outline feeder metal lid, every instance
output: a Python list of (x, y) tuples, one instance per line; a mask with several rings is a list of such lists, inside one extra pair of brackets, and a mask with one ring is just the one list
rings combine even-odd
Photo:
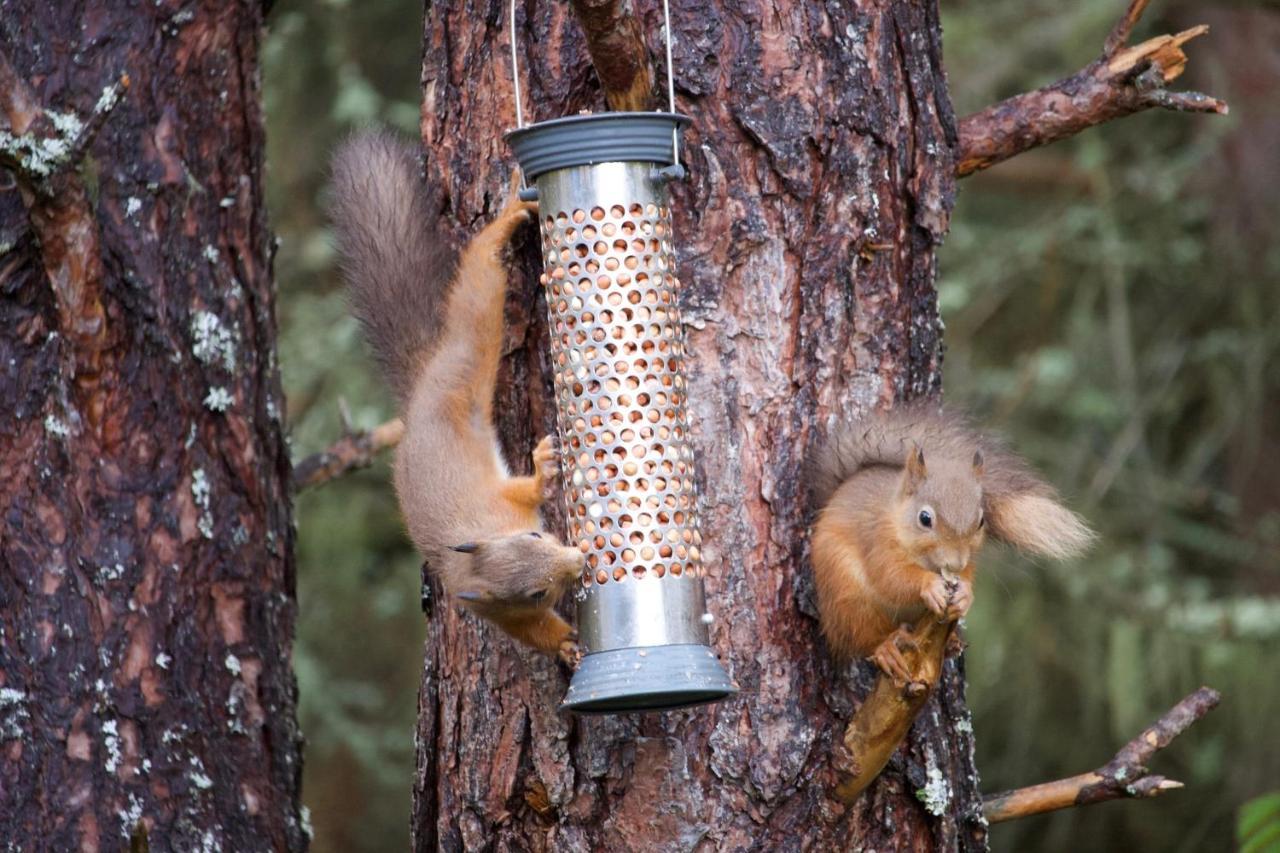
[(562, 709), (585, 714), (666, 711), (719, 701), (739, 691), (708, 646), (697, 644), (675, 644), (615, 649), (588, 654), (582, 660), (571, 681)]
[(551, 119), (507, 132), (504, 137), (513, 150), (526, 178), (531, 181), (549, 171), (608, 162), (647, 162), (669, 165), (673, 163), (673, 132), (691, 123), (689, 116), (663, 112), (610, 112)]

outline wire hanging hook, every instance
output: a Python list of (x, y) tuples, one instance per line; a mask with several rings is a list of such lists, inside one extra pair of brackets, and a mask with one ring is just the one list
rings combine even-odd
[[(669, 0), (663, 0), (665, 54), (668, 90), (669, 112), (676, 113), (673, 76), (672, 45), (672, 38), (670, 21)], [(679, 144), (678, 140), (679, 132), (678, 127), (672, 127), (672, 161), (674, 166), (679, 166)]]
[(516, 0), (510, 0), (510, 47), (516, 122), (517, 128), (523, 128), (524, 126), (519, 77), (516, 29), (517, 20), (516, 15)]
[[(509, 8), (510, 49), (516, 123), (517, 129), (525, 127), (523, 116), (522, 99), (520, 83), (516, 31), (517, 21), (517, 0), (511, 0)], [(668, 103), (669, 112), (674, 114), (676, 110), (674, 88), (672, 49), (672, 41), (669, 0), (663, 0), (664, 34)], [(672, 164), (679, 166), (679, 153), (678, 128), (672, 128)]]

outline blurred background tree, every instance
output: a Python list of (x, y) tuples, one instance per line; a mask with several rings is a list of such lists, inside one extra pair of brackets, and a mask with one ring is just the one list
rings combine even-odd
[[(323, 448), (343, 432), (341, 409), (345, 404), (355, 427), (371, 427), (394, 414), (394, 402), (378, 377), (344, 299), (322, 198), (329, 154), (345, 132), (372, 123), (394, 126), (413, 136), (418, 126), (422, 4), (400, 0), (322, 0), (312, 3), (280, 2), (271, 13), (264, 57), (264, 82), (268, 128), (269, 207), (280, 242), (275, 268), (279, 290), (280, 344), (294, 460)], [(299, 614), (294, 658), (300, 693), (299, 718), (307, 743), (303, 785), (315, 828), (315, 851), (383, 851), (407, 849), (417, 694), (424, 629), (420, 607), (419, 559), (404, 535), (389, 475), (388, 456), (373, 467), (297, 497)]]
[[(1003, 432), (1066, 492), (1104, 535), (1094, 555), (1076, 565), (1038, 565), (992, 552), (969, 621), (969, 690), (984, 791), (1014, 787), (1090, 770), (1191, 689), (1205, 682), (1223, 691), (1224, 705), (1159, 757), (1160, 770), (1191, 789), (1152, 802), (1111, 804), (1001, 825), (992, 834), (995, 850), (1141, 849), (1183, 851), (1230, 848), (1238, 805), (1280, 785), (1280, 742), (1271, 726), (1280, 701), (1280, 369), (1280, 103), (1280, 11), (1274, 3), (1155, 3), (1133, 40), (1207, 21), (1212, 33), (1191, 44), (1186, 87), (1211, 92), (1232, 104), (1226, 120), (1149, 111), (1015, 159), (962, 182), (951, 235), (941, 255), (940, 297), (947, 326), (946, 395)], [(422, 624), (417, 558), (403, 535), (385, 461), (298, 499), (300, 616), (296, 658), (307, 752), (303, 794), (313, 813), (316, 851), (388, 851), (406, 846)], [(348, 129), (375, 122), (417, 132), (422, 4), (405, 0), (282, 2), (272, 12), (265, 59), (271, 216), (282, 241), (276, 263), (282, 327), (281, 349), (295, 459), (318, 450), (342, 433), (341, 399), (358, 427), (372, 427), (394, 413), (345, 307), (322, 206), (327, 154)], [(946, 58), (958, 115), (1072, 73), (1095, 57), (1124, 0), (943, 2)]]

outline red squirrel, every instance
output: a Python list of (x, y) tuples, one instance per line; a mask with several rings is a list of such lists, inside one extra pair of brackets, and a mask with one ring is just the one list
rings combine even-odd
[(813, 492), (821, 508), (814, 529), (811, 547), (821, 625), (830, 649), (838, 658), (869, 657), (899, 685), (911, 680), (900, 646), (911, 643), (908, 627), (929, 611), (944, 619), (962, 618), (972, 603), (975, 559), (987, 534), (1027, 552), (1055, 558), (1068, 558), (1084, 552), (1095, 536), (1081, 518), (1058, 502), (1056, 492), (1013, 453), (970, 427), (960, 415), (926, 404), (913, 404), (874, 414), (836, 431), (815, 460)]
[(406, 431), (396, 453), (393, 481), (410, 537), (449, 593), (521, 642), (573, 664), (579, 656), (575, 632), (553, 609), (561, 597), (581, 576), (585, 558), (579, 549), (566, 546), (543, 529), (538, 511), (559, 471), (557, 453), (549, 435), (532, 451), (533, 475), (512, 477), (501, 455), (492, 417), (493, 396), (501, 352), (507, 275), (501, 256), (516, 230), (530, 219), (537, 205), (519, 200), (517, 179), (502, 211), (462, 251), (454, 263), (443, 239), (429, 229), (432, 217), (413, 148), (390, 133), (368, 132), (350, 138), (334, 155), (331, 212), (352, 307), (399, 402)]

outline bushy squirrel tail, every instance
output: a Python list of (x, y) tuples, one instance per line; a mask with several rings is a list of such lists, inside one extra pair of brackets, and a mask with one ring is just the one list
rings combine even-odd
[(391, 132), (376, 130), (357, 133), (342, 143), (333, 157), (330, 214), (336, 229), (338, 251), (353, 313), (359, 320), (390, 385), (402, 404), (408, 400), (415, 379), (442, 325), (446, 290), (453, 276), (455, 257), (445, 241), (439, 239), (431, 225), (435, 215), (427, 200), (415, 147)]
[(1031, 474), (1035, 484), (1034, 488), (1010, 491), (989, 473), (984, 478), (984, 507), (990, 532), (995, 538), (1024, 551), (1055, 559), (1066, 559), (1076, 557), (1086, 552), (1095, 540), (1096, 535), (1083, 518), (1062, 504), (1053, 488)]
[(815, 455), (808, 469), (814, 508), (823, 507), (841, 485), (863, 470), (879, 466), (902, 469), (908, 450), (917, 445), (927, 458), (943, 458), (969, 461), (977, 450), (983, 454), (983, 504), (991, 536), (1029, 553), (1059, 559), (1077, 556), (1085, 551), (1097, 537), (1081, 517), (1061, 504), (1055, 489), (1034, 472), (1022, 459), (997, 440), (976, 430), (964, 415), (929, 402), (899, 405), (890, 411), (876, 411), (833, 432)]
[(909, 448), (919, 445), (928, 456), (959, 453), (972, 442), (973, 434), (962, 420), (930, 403), (899, 404), (890, 411), (876, 410), (857, 420), (840, 425), (823, 442), (809, 464), (810, 491), (815, 509), (825, 505), (840, 486), (863, 470), (875, 467), (903, 468)]

